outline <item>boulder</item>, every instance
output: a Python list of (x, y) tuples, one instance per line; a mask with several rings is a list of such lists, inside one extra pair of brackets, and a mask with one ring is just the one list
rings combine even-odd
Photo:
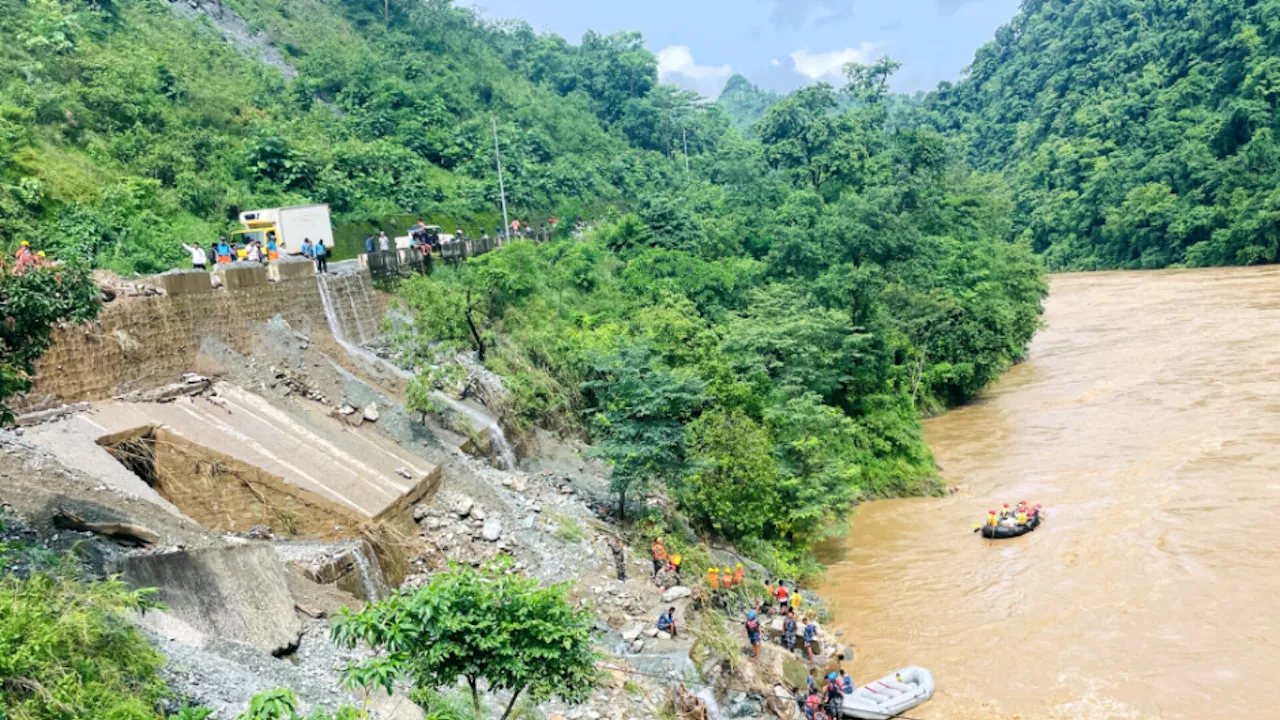
[(420, 521), (427, 515), (428, 509), (424, 504), (419, 504), (414, 507), (413, 517), (415, 521)]
[(475, 504), (473, 499), (468, 497), (464, 497), (459, 500), (455, 506), (455, 513), (461, 518), (465, 518), (469, 516)]
[(644, 630), (642, 626), (638, 625), (630, 629), (624, 630), (621, 634), (623, 640), (629, 643), (638, 639)]
[(631, 643), (630, 648), (631, 653), (638, 653), (642, 651), (644, 647), (644, 641), (640, 639), (636, 639)]
[(657, 639), (662, 640), (671, 640), (672, 636), (668, 633), (664, 631), (658, 631), (656, 634)]
[(662, 594), (662, 601), (667, 603), (692, 596), (692, 591), (687, 586), (676, 586), (668, 589)]
[(496, 519), (485, 521), (482, 531), (483, 538), (487, 541), (492, 542), (496, 542), (501, 538), (503, 530), (502, 523)]
[(646, 637), (653, 638), (658, 636), (659, 632), (656, 627), (651, 627), (644, 629), (643, 633)]
[(379, 412), (376, 403), (372, 403), (366, 407), (363, 412), (363, 419), (370, 422), (377, 422), (379, 418)]
[(478, 521), (482, 521), (486, 520), (486, 514), (481, 508), (477, 507), (472, 509), (471, 516), (473, 519)]

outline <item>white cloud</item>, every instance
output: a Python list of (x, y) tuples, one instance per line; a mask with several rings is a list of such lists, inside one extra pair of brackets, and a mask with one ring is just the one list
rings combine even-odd
[(853, 47), (822, 53), (812, 53), (807, 50), (796, 50), (790, 54), (796, 71), (812, 80), (835, 79), (842, 77), (844, 64), (853, 62), (866, 64), (874, 60), (876, 54), (880, 47), (880, 43), (863, 42), (858, 48)]
[(781, 64), (779, 59), (775, 58), (770, 60), (770, 64), (775, 67), (777, 67)]
[(700, 65), (696, 63), (688, 46), (668, 46), (657, 53), (659, 77), (663, 82), (670, 82), (694, 90), (707, 97), (713, 98), (717, 97), (725, 82), (733, 72), (732, 66), (727, 64), (718, 66)]

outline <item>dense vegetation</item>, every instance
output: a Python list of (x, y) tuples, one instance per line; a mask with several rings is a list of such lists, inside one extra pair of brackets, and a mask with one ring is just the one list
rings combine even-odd
[[(161, 717), (157, 701), (170, 693), (158, 674), (164, 659), (126, 619), (126, 612), (152, 607), (146, 592), (130, 591), (121, 581), (82, 582), (75, 561), (62, 560), (45, 548), (21, 539), (0, 539), (0, 717), (9, 720), (61, 720), (65, 718), (114, 718), (118, 720), (156, 720)], [(0, 537), (9, 537), (4, 524), (0, 519)]]
[(329, 202), (339, 223), (416, 212), (452, 225), (466, 222), (471, 233), (493, 228), (497, 197), (491, 121), (501, 136), (511, 212), (573, 217), (598, 204), (625, 202), (645, 187), (670, 181), (683, 128), (692, 153), (706, 152), (723, 121), (715, 113), (693, 112), (691, 95), (657, 83), (657, 65), (637, 34), (587, 35), (577, 47), (517, 24), (494, 26), (444, 1), (225, 0), (220, 4), (268, 33), (282, 53), (278, 68), (233, 50), (207, 19), (179, 19), (168, 3), (133, 0), (0, 0), (0, 34), (12, 39), (0, 51), (0, 241), (10, 249), (23, 237), (65, 259), (74, 255), (115, 270), (153, 272), (183, 263), (182, 241), (216, 238), (243, 209), (309, 202)]
[(1280, 260), (1280, 147), (1275, 136), (1280, 126), (1280, 3), (1273, 0), (1025, 0), (1020, 13), (977, 53), (967, 78), (953, 85), (944, 82), (928, 102), (936, 127), (966, 137), (971, 161), (979, 168), (1005, 170), (1014, 190), (1014, 233), (1045, 254), (1050, 267), (1074, 269), (1158, 267), (1181, 263), (1193, 266), (1266, 263)]
[(537, 246), (524, 242), (406, 284), (401, 293), (419, 318), (406, 346), (428, 363), (442, 347), (471, 348), (505, 376), (527, 421), (563, 427), (583, 426), (611, 465), (619, 505), (653, 482), (662, 483), (701, 526), (784, 563), (802, 558), (857, 498), (930, 491), (935, 481), (932, 459), (919, 435), (918, 414), (966, 400), (1020, 356), (1036, 326), (1044, 285), (1029, 247), (1006, 243), (1010, 202), (997, 177), (972, 174), (947, 139), (889, 111), (882, 97), (889, 66), (853, 69), (850, 91), (862, 96), (854, 109), (838, 113), (841, 93), (826, 85), (806, 88), (769, 107), (748, 141), (730, 130), (712, 156), (697, 158), (697, 171), (674, 189), (653, 188), (639, 196), (634, 211), (617, 215), (584, 238)]
[[(930, 129), (917, 105), (884, 92), (893, 61), (850, 68), (848, 89), (819, 85), (761, 103), (747, 135), (732, 128), (722, 109), (658, 81), (657, 62), (638, 34), (586, 35), (578, 46), (518, 23), (488, 23), (444, 0), (225, 0), (225, 7), (267, 34), (279, 54), (241, 39), (244, 53), (230, 47), (208, 17), (184, 18), (190, 6), (131, 1), (0, 0), (0, 30), (17, 39), (0, 52), (0, 228), (7, 243), (24, 236), (60, 257), (124, 270), (157, 271), (185, 260), (177, 241), (217, 235), (242, 208), (323, 200), (346, 222), (411, 213), (489, 222), (498, 208), (490, 123), (498, 124), (513, 213), (606, 216), (585, 240), (515, 246), (405, 287), (405, 297), (420, 312), (412, 349), (426, 361), (444, 344), (471, 348), (510, 381), (523, 419), (587, 433), (611, 464), (620, 507), (651, 483), (661, 482), (704, 528), (791, 560), (801, 558), (857, 498), (931, 490), (936, 482), (931, 458), (919, 435), (918, 415), (966, 400), (1020, 356), (1036, 326), (1043, 281), (1027, 244), (1008, 244), (1011, 202), (998, 177), (972, 173), (950, 139)], [(414, 407), (429, 406), (432, 374), (414, 389)]]
[(18, 272), (10, 265), (0, 262), (0, 424), (7, 423), (14, 415), (7, 403), (10, 397), (31, 388), (30, 374), (34, 369), (34, 363), (44, 352), (50, 343), (54, 326), (61, 322), (77, 322), (92, 318), (98, 312), (97, 291), (84, 265), (77, 262), (55, 266), (44, 265)]

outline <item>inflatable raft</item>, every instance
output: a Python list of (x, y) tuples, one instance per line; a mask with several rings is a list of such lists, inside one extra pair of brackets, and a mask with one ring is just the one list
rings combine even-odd
[(1042, 518), (1042, 514), (1037, 514), (1029, 520), (1027, 524), (1004, 525), (999, 525), (995, 526), (985, 525), (981, 526), (981, 534), (985, 538), (1003, 539), (1017, 537), (1035, 530), (1041, 522)]
[(934, 679), (927, 669), (916, 666), (909, 666), (856, 689), (852, 694), (844, 694), (842, 712), (844, 717), (866, 720), (886, 720), (906, 712), (930, 700), (934, 691)]

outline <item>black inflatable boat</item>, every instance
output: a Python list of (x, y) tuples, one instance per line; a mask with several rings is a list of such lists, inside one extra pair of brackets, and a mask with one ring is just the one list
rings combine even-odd
[(1029, 520), (1026, 524), (1008, 525), (999, 525), (995, 526), (985, 525), (981, 526), (981, 533), (984, 538), (1003, 539), (1018, 537), (1035, 530), (1041, 522), (1042, 518), (1042, 514), (1037, 514)]

